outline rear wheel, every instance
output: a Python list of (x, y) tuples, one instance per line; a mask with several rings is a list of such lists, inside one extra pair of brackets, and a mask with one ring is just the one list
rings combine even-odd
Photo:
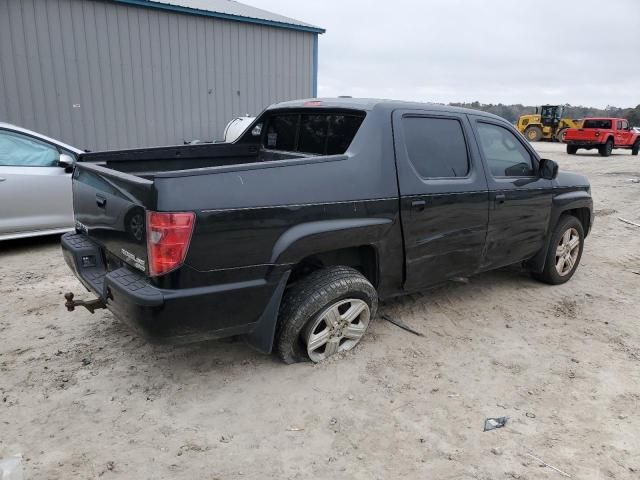
[(603, 146), (602, 144), (599, 148), (599, 154), (604, 157), (607, 157), (611, 155), (613, 148), (613, 141), (610, 137)]
[(313, 272), (298, 282), (286, 295), (281, 306), (276, 341), (276, 349), (281, 359), (288, 364), (304, 361), (320, 362), (337, 353), (350, 350), (360, 342), (375, 315), (378, 301), (376, 290), (361, 273), (349, 267), (338, 266), (326, 268)]
[(640, 148), (640, 139), (638, 139), (633, 145), (632, 147), (631, 154), (635, 156), (636, 156), (639, 154)]
[(538, 280), (553, 285), (565, 283), (573, 276), (579, 264), (583, 250), (584, 236), (584, 231), (581, 222), (574, 216), (566, 215), (561, 217), (555, 229), (550, 241), (543, 271), (539, 273), (532, 273), (532, 276)]
[(542, 136), (542, 130), (540, 127), (534, 126), (530, 126), (532, 127), (528, 127), (525, 131), (525, 135), (527, 139), (531, 142), (535, 142), (541, 140)]
[(567, 145), (566, 150), (567, 154), (571, 155), (576, 154), (576, 153), (578, 149), (575, 145)]

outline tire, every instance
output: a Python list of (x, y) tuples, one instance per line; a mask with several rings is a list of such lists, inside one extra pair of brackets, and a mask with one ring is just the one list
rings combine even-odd
[(567, 130), (567, 128), (561, 128), (556, 134), (555, 138), (558, 142), (562, 143), (564, 142), (564, 138)]
[(611, 155), (613, 148), (613, 141), (610, 137), (605, 143), (605, 144), (599, 147), (599, 154), (604, 157), (607, 157)]
[(575, 145), (567, 145), (566, 150), (567, 154), (571, 155), (576, 154), (576, 153), (578, 149)]
[[(315, 271), (295, 284), (285, 296), (280, 308), (275, 345), (278, 356), (287, 364), (310, 360), (314, 362), (321, 361), (337, 352), (349, 350), (356, 346), (364, 335), (376, 312), (378, 303), (377, 292), (368, 280), (358, 271), (350, 267), (336, 266)], [(315, 339), (318, 345), (315, 350), (307, 347), (308, 342)], [(349, 319), (347, 313), (354, 317)], [(359, 309), (363, 309), (355, 316)]]
[(541, 140), (542, 138), (543, 133), (541, 128), (536, 126), (530, 126), (532, 127), (528, 127), (525, 131), (525, 136), (529, 142), (536, 142)]
[(640, 148), (640, 139), (638, 139), (633, 145), (631, 151), (631, 155), (637, 156), (639, 154)]
[[(569, 215), (563, 215), (559, 220), (550, 240), (545, 262), (544, 270), (539, 273), (531, 273), (534, 278), (547, 284), (556, 285), (564, 283), (571, 279), (578, 267), (582, 255), (584, 244), (584, 230), (582, 224), (576, 217)], [(568, 246), (563, 250), (565, 259), (561, 264), (558, 253), (563, 245), (567, 244), (567, 234), (569, 234), (569, 239)], [(567, 270), (567, 254), (571, 259), (572, 264)], [(571, 248), (573, 238), (577, 238), (578, 242), (576, 246)]]

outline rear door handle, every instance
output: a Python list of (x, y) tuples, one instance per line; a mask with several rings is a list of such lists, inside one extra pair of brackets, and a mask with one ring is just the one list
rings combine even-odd
[(424, 211), (427, 202), (424, 200), (415, 200), (411, 202), (411, 207), (413, 211)]
[(502, 194), (497, 194), (495, 197), (495, 204), (497, 205), (501, 205), (505, 203), (506, 201), (506, 195)]
[(97, 195), (96, 196), (96, 202), (97, 206), (101, 208), (105, 208), (107, 201), (107, 199), (101, 196)]
[(0, 177), (0, 182), (2, 182), (6, 181), (6, 178), (4, 178)]

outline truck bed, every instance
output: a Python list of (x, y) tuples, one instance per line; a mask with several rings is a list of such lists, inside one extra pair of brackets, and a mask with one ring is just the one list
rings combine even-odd
[(147, 179), (151, 179), (166, 173), (233, 165), (248, 164), (305, 157), (306, 155), (271, 151), (263, 149), (256, 145), (228, 144), (205, 144), (201, 145), (184, 145), (122, 150), (84, 153), (80, 157), (81, 162), (98, 165), (114, 171), (120, 172)]

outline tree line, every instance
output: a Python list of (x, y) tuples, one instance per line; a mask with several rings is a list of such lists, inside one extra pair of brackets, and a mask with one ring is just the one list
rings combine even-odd
[[(565, 104), (565, 111), (563, 115), (565, 117), (577, 119), (588, 117), (610, 117), (627, 118), (632, 126), (640, 126), (640, 104), (633, 108), (621, 108), (613, 106), (608, 106), (603, 109)], [(469, 103), (450, 103), (451, 106), (461, 107), (475, 109), (491, 113), (502, 117), (512, 123), (516, 123), (517, 119), (522, 115), (535, 113), (535, 106), (527, 106), (520, 104), (505, 105), (500, 103), (498, 104), (483, 104), (477, 101)]]

